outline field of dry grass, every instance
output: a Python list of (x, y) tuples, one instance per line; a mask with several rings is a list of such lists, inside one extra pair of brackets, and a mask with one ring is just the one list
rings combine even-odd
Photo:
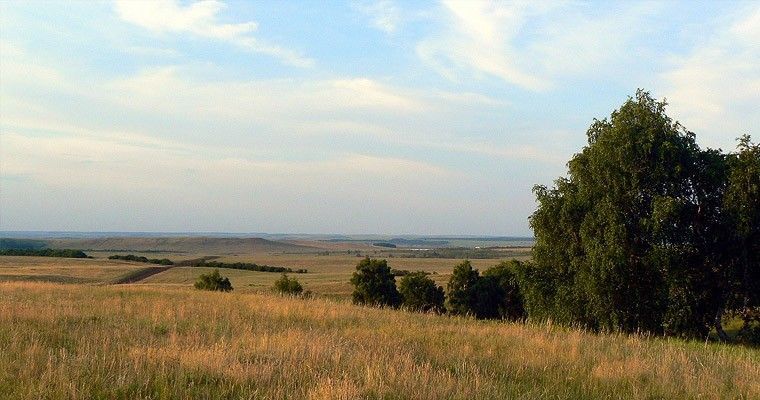
[(98, 286), (21, 282), (0, 282), (0, 391), (4, 398), (114, 398), (135, 399), (206, 398), (315, 399), (402, 398), (436, 399), (545, 398), (760, 398), (760, 351), (741, 347), (619, 335), (597, 335), (553, 326), (512, 324), (366, 308), (320, 299), (306, 300), (285, 298), (267, 294), (219, 293), (136, 285)]
[(112, 282), (125, 275), (143, 268), (144, 264), (133, 263), (115, 260), (91, 259), (60, 258), (52, 257), (28, 257), (0, 256), (0, 281), (30, 281), (99, 284)]

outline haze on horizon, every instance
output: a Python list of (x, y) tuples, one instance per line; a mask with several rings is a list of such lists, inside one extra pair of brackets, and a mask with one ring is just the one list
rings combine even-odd
[(594, 118), (605, 118), (639, 87), (669, 101), (668, 113), (696, 134), (699, 145), (732, 150), (741, 133), (760, 137), (760, 2), (463, 2), (349, 1), (341, 3), (184, 1), (163, 0), (148, 2), (1, 2), (0, 10), (0, 231), (102, 231), (245, 232), (530, 235), (527, 218), (535, 208), (532, 185), (548, 184), (565, 173), (565, 162), (586, 143), (585, 131)]

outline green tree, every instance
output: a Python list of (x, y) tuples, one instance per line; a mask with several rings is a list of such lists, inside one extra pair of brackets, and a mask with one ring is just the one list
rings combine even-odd
[(450, 313), (458, 315), (475, 315), (477, 286), (479, 275), (478, 271), (473, 269), (469, 260), (466, 260), (454, 267), (452, 275), (447, 285), (445, 306)]
[(234, 290), (228, 278), (226, 277), (222, 277), (218, 269), (214, 269), (211, 273), (205, 274), (201, 274), (196, 281), (194, 285), (195, 289), (204, 290), (228, 292)]
[(290, 295), (299, 295), (303, 292), (303, 288), (296, 278), (289, 278), (284, 272), (281, 277), (275, 281), (273, 289), (277, 292), (281, 294)]
[[(494, 282), (487, 285), (494, 286), (498, 289), (492, 290), (496, 295), (487, 303), (478, 307), (482, 309), (487, 309), (489, 313), (495, 314), (497, 318), (512, 320), (517, 320), (525, 317), (525, 311), (516, 270), (521, 265), (519, 261), (514, 260), (510, 261), (505, 261), (484, 271), (480, 280), (488, 280)], [(490, 310), (495, 308), (495, 313)]]
[(429, 278), (425, 272), (419, 271), (405, 274), (400, 280), (399, 285), (399, 290), (402, 300), (403, 306), (409, 310), (426, 312), (430, 311), (437, 312), (442, 312), (444, 309), (444, 293), (443, 288), (435, 284), (433, 280)]
[(386, 260), (371, 259), (367, 256), (357, 264), (356, 269), (350, 281), (354, 286), (352, 297), (354, 303), (376, 306), (384, 306), (397, 307), (401, 302), (401, 298), (395, 284), (395, 279), (388, 265)]
[(730, 160), (730, 172), (724, 201), (734, 237), (734, 246), (731, 253), (734, 257), (731, 261), (733, 284), (729, 289), (734, 289), (727, 294), (726, 307), (742, 316), (744, 324), (740, 332), (740, 338), (760, 343), (760, 145), (753, 143), (748, 135), (739, 138), (738, 151)]
[(706, 336), (719, 306), (716, 296), (720, 274), (719, 255), (714, 244), (704, 243), (700, 237), (716, 237), (722, 228), (716, 216), (720, 215), (719, 197), (723, 159), (715, 151), (702, 151), (696, 144), (694, 135), (665, 114), (665, 103), (652, 99), (648, 93), (640, 90), (608, 119), (594, 121), (587, 133), (588, 145), (568, 163), (569, 177), (557, 180), (554, 188), (534, 187), (539, 206), (530, 220), (537, 241), (533, 251), (534, 264), (519, 268), (519, 275), (525, 286), (526, 307), (531, 316), (581, 324), (593, 328), (610, 330), (662, 332), (682, 336)]

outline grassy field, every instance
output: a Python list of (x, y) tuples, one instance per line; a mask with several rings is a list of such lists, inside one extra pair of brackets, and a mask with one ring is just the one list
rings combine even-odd
[(177, 398), (346, 399), (365, 398), (484, 399), (488, 398), (563, 399), (594, 398), (760, 398), (760, 351), (740, 347), (621, 335), (598, 335), (546, 325), (510, 324), (358, 307), (339, 302), (284, 298), (267, 294), (219, 293), (138, 285), (94, 286), (24, 282), (0, 282), (0, 391), (6, 399), (71, 398)]
[[(309, 274), (292, 274), (305, 288), (316, 294), (336, 298), (347, 298), (352, 290), (349, 280), (361, 258), (349, 255), (335, 255), (323, 256), (312, 254), (269, 254), (254, 257), (248, 256), (244, 257), (224, 256), (214, 261), (231, 262), (249, 262), (277, 266), (285, 266), (295, 269), (308, 268)], [(432, 279), (445, 287), (454, 266), (462, 260), (448, 259), (412, 259), (393, 258), (388, 260), (390, 267), (398, 269), (430, 271)], [(221, 273), (229, 278), (236, 291), (249, 292), (267, 291), (281, 274), (274, 273), (221, 269)], [(141, 283), (155, 285), (191, 286), (199, 274), (208, 272), (212, 269), (192, 267), (178, 267), (146, 279)], [(498, 260), (471, 260), (476, 268), (485, 269), (498, 263)]]
[(142, 264), (112, 260), (102, 260), (46, 257), (30, 257), (0, 256), (0, 281), (30, 281), (74, 283), (102, 284), (114, 281), (121, 277), (145, 267), (146, 266)]

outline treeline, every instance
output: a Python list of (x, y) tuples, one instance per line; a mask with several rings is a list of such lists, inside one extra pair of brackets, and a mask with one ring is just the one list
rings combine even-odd
[(7, 249), (3, 250), (0, 250), (0, 256), (31, 256), (50, 257), (73, 258), (91, 258), (87, 254), (80, 250), (70, 249)]
[(162, 265), (174, 265), (174, 262), (169, 259), (165, 258), (161, 259), (149, 259), (143, 256), (138, 256), (131, 254), (127, 255), (113, 255), (108, 257), (108, 259), (117, 260), (121, 260), (138, 262), (155, 264)]
[(512, 255), (517, 255), (519, 251), (510, 250), (506, 251), (501, 249), (491, 248), (484, 248), (478, 249), (462, 247), (453, 247), (451, 248), (442, 248), (425, 250), (405, 251), (402, 249), (392, 255), (395, 257), (414, 258), (431, 258), (454, 259), (497, 259)]
[(456, 266), (448, 283), (446, 292), (429, 277), (429, 273), (423, 271), (405, 272), (397, 285), (395, 280), (398, 270), (391, 269), (386, 260), (366, 258), (359, 262), (351, 279), (354, 288), (352, 299), (354, 303), (375, 306), (400, 307), (413, 311), (444, 313), (455, 315), (466, 315), (484, 319), (499, 319), (518, 320), (526, 317), (522, 296), (520, 292), (517, 272), (522, 263), (516, 261), (506, 261), (484, 271), (482, 275), (466, 260)]
[(264, 272), (289, 273), (295, 273), (299, 274), (308, 272), (308, 269), (293, 269), (286, 267), (280, 267), (256, 264), (254, 263), (244, 263), (240, 262), (234, 263), (227, 263), (212, 261), (201, 261), (190, 265), (193, 267), (199, 267), (222, 268)]

